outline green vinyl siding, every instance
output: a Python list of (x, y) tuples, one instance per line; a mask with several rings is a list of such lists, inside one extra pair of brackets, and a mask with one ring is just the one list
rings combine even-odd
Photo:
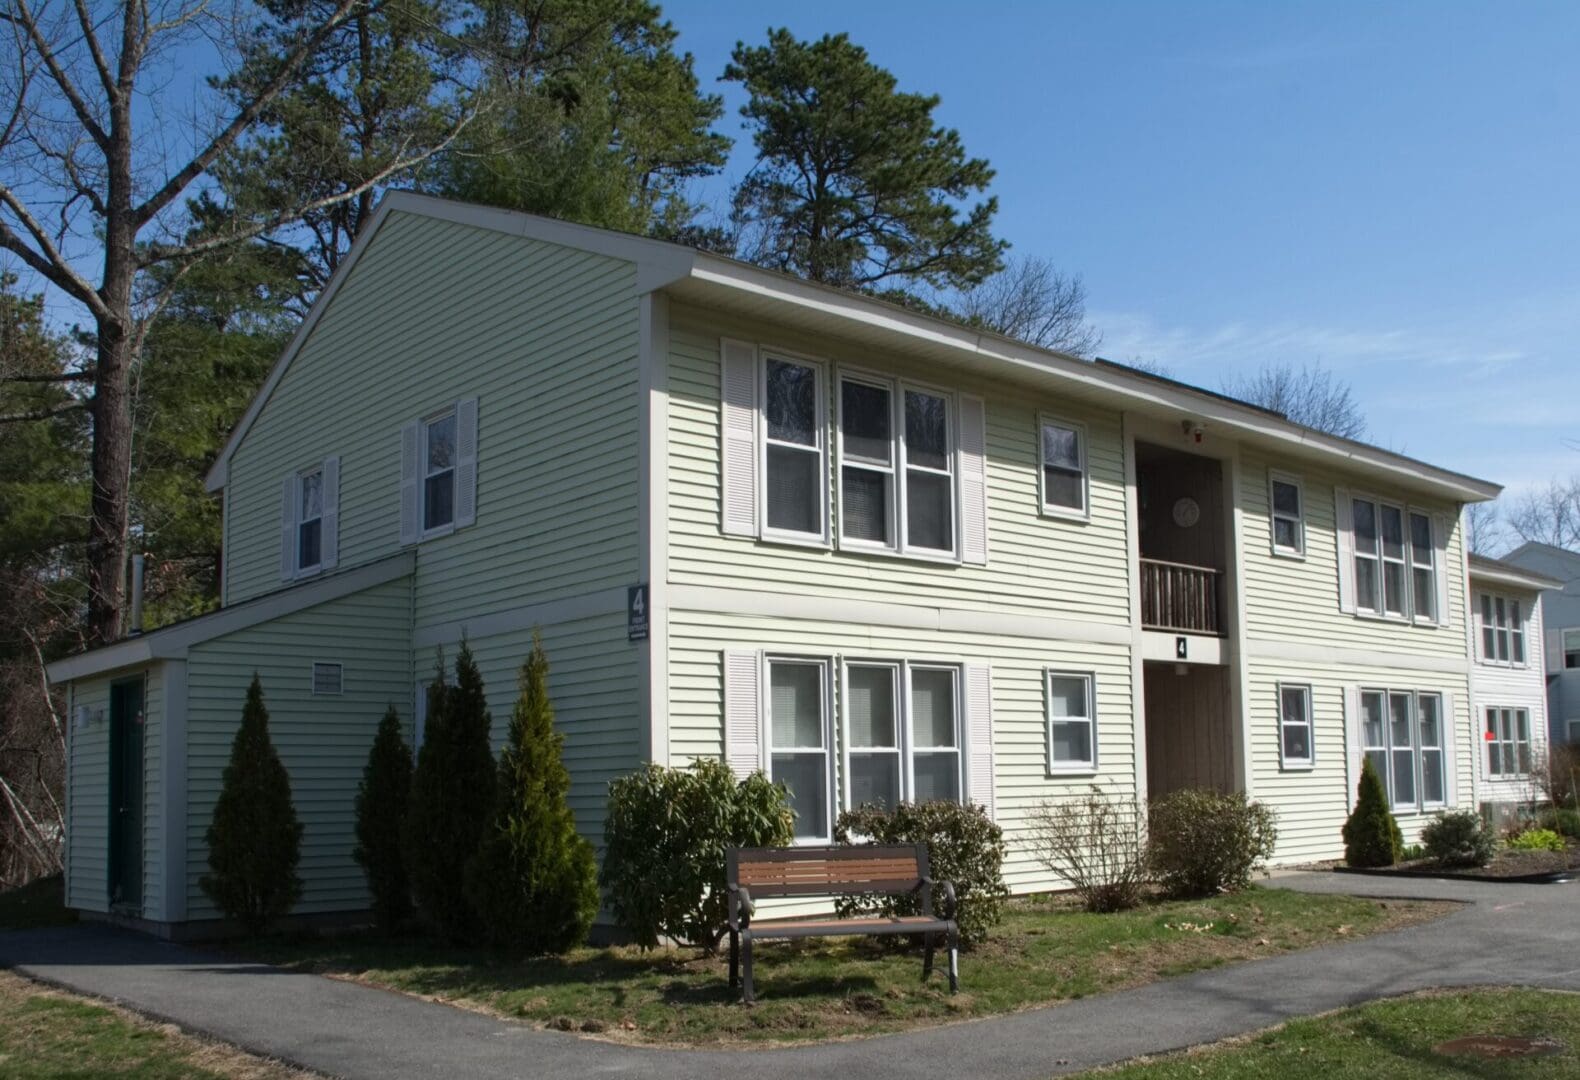
[[(792, 580), (798, 594), (1062, 617), (1114, 624), (1128, 623), (1130, 569), (1126, 543), (1123, 444), (1119, 414), (1066, 399), (1046, 397), (860, 346), (810, 337), (771, 325), (730, 322), (678, 306), (672, 308), (669, 359), (669, 579), (670, 583), (773, 590)], [(901, 374), (938, 389), (982, 396), (986, 400), (989, 557), (986, 566), (957, 565), (871, 554), (814, 549), (723, 534), (720, 528), (720, 337), (738, 338), (829, 361), (831, 372), (843, 364), (886, 374)], [(1040, 515), (1038, 487), (1040, 411), (1086, 424), (1089, 435), (1091, 519), (1085, 523)], [(834, 378), (827, 379), (829, 417), (837, 415)]]
[(238, 448), (229, 466), (226, 572), (229, 604), (280, 588), (280, 490), (285, 476), (334, 454), (340, 456), (339, 566), (346, 569), (392, 554), (399, 544), (400, 437), (403, 424), (467, 396), (479, 400), (476, 524), (419, 544), (412, 619), (419, 628), (634, 583), (638, 569), (638, 309), (634, 264), (503, 233), (397, 212), (389, 216), (335, 296)]
[[(1009, 849), (1004, 876), (1016, 893), (1044, 889), (1058, 884), (1033, 856), (1029, 841), (1029, 815), (1045, 800), (1084, 794), (1095, 781), (1111, 794), (1133, 795), (1136, 757), (1130, 658), (1127, 646), (1072, 643), (984, 633), (917, 633), (914, 629), (833, 622), (673, 612), (669, 621), (671, 760), (674, 764), (723, 753), (723, 650), (746, 649), (809, 656), (991, 664), (996, 819), (1004, 829)], [(1049, 776), (1044, 673), (1046, 669), (1095, 674), (1098, 724), (1099, 774)], [(835, 716), (840, 715), (836, 689)], [(836, 763), (839, 750), (836, 722)]]
[[(1438, 658), (1465, 658), (1465, 556), (1457, 506), (1433, 500), (1423, 500), (1360, 476), (1313, 468), (1248, 451), (1242, 452), (1241, 485), (1245, 556), (1243, 576), (1246, 605), (1246, 637), (1287, 642), (1313, 642)], [(1335, 487), (1345, 488), (1354, 496), (1370, 497), (1432, 515), (1434, 533), (1445, 523), (1450, 526), (1447, 566), (1438, 570), (1448, 575), (1450, 620), (1446, 626), (1419, 626), (1396, 620), (1360, 617), (1340, 611), (1335, 505)], [(1306, 557), (1301, 561), (1271, 555), (1268, 469), (1299, 477), (1302, 483), (1305, 513)]]
[[(218, 915), (198, 884), (209, 865), (206, 836), (252, 675), (259, 674), (269, 715), (271, 738), (290, 776), (294, 806), (304, 828), (299, 873), (305, 883), (298, 913), (358, 910), (368, 905), (364, 878), (351, 857), (354, 840), (354, 799), (378, 723), (391, 703), (410, 723), (412, 678), (410, 626), (411, 582), (406, 577), (192, 646), (188, 658), (188, 732), (187, 905), (190, 919), (212, 918)], [(317, 697), (310, 692), (314, 660), (343, 663), (344, 694)]]

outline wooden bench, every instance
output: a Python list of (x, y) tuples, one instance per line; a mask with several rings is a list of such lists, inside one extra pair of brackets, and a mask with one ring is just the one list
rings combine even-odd
[[(922, 935), (925, 943), (922, 980), (931, 975), (937, 937), (946, 937), (949, 961), (948, 971), (951, 994), (958, 990), (958, 927), (955, 919), (956, 899), (953, 884), (930, 879), (926, 844), (897, 846), (873, 845), (730, 849), (727, 854), (727, 907), (730, 938), (730, 988), (742, 988), (742, 1000), (749, 1005), (754, 1000), (752, 954), (755, 939), (908, 934)], [(854, 893), (918, 896), (920, 914), (909, 916), (810, 917), (753, 921), (757, 900), (786, 897), (830, 897)], [(933, 914), (934, 890), (939, 892), (942, 917)]]

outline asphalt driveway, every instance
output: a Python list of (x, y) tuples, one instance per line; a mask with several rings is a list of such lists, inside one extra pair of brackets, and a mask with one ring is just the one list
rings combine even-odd
[(865, 1040), (784, 1049), (685, 1051), (630, 1047), (530, 1027), (354, 984), (216, 957), (205, 952), (99, 926), (0, 933), (0, 965), (63, 987), (116, 1002), (161, 1020), (326, 1074), (349, 1078), (451, 1077), (460, 1080), (638, 1075), (653, 1080), (739, 1080), (804, 1080), (808, 1077), (860, 1076), (863, 1080), (931, 1080), (942, 1075), (1030, 1080), (1242, 1034), (1306, 1015), (1433, 986), (1517, 984), (1580, 991), (1580, 885), (1509, 885), (1320, 874), (1281, 875), (1275, 884), (1312, 891), (1458, 900), (1466, 906), (1443, 919), (1395, 932), (1182, 977), (1132, 990), (1014, 1014)]

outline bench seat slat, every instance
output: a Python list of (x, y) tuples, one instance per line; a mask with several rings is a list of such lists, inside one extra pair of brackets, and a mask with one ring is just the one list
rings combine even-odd
[(754, 939), (909, 934), (946, 932), (951, 924), (945, 920), (924, 916), (882, 917), (863, 916), (849, 919), (816, 918), (768, 920), (753, 923), (745, 933)]

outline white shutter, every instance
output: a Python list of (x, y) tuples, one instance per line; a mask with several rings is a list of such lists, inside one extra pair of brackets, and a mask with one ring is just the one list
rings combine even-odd
[(1545, 629), (1545, 673), (1547, 677), (1551, 678), (1560, 674), (1564, 671), (1564, 660), (1562, 644), (1563, 629), (1559, 628)]
[(968, 796), (972, 802), (982, 805), (991, 819), (996, 817), (991, 685), (991, 667), (985, 663), (965, 665), (965, 697), (967, 718)]
[(1353, 809), (1361, 773), (1361, 764), (1363, 757), (1361, 731), (1360, 690), (1358, 686), (1348, 684), (1343, 690), (1344, 726), (1345, 741), (1346, 815)]
[(758, 531), (758, 465), (757, 424), (758, 368), (756, 348), (750, 344), (726, 339), (721, 344), (721, 456), (722, 460), (721, 527), (725, 534), (756, 536)]
[(959, 424), (961, 532), (962, 560), (967, 563), (985, 566), (988, 556), (985, 405), (981, 397), (961, 396), (960, 401), (960, 420)]
[(1451, 808), (1458, 805), (1457, 791), (1459, 768), (1457, 754), (1458, 717), (1455, 712), (1455, 696), (1450, 692), (1444, 691), (1442, 695), (1444, 760), (1445, 778), (1445, 803)]
[(294, 472), (284, 478), (282, 489), (280, 535), (280, 570), (282, 580), (289, 581), (294, 579), (296, 570), (295, 517), (297, 497), (297, 477)]
[(474, 397), (460, 400), (456, 405), (457, 427), (457, 451), (455, 521), (457, 527), (470, 525), (475, 522), (478, 432), (478, 400)]
[(761, 663), (758, 651), (726, 650), (723, 655), (724, 677), (724, 741), (726, 762), (739, 780), (762, 768), (762, 726)]
[(400, 541), (402, 545), (415, 543), (420, 536), (419, 519), (419, 457), (420, 429), (418, 421), (412, 420), (403, 426), (401, 433), (400, 452)]
[(338, 497), (340, 460), (337, 455), (324, 460), (322, 467), (322, 503), (320, 568), (325, 571), (335, 568), (338, 560)]
[(1450, 584), (1449, 540), (1454, 519), (1440, 515), (1434, 519), (1435, 545), (1434, 557), (1436, 586), (1436, 610), (1438, 623), (1445, 628), (1451, 624)]
[(1356, 592), (1354, 570), (1353, 507), (1349, 489), (1335, 487), (1334, 491), (1339, 605), (1341, 612), (1356, 613)]

